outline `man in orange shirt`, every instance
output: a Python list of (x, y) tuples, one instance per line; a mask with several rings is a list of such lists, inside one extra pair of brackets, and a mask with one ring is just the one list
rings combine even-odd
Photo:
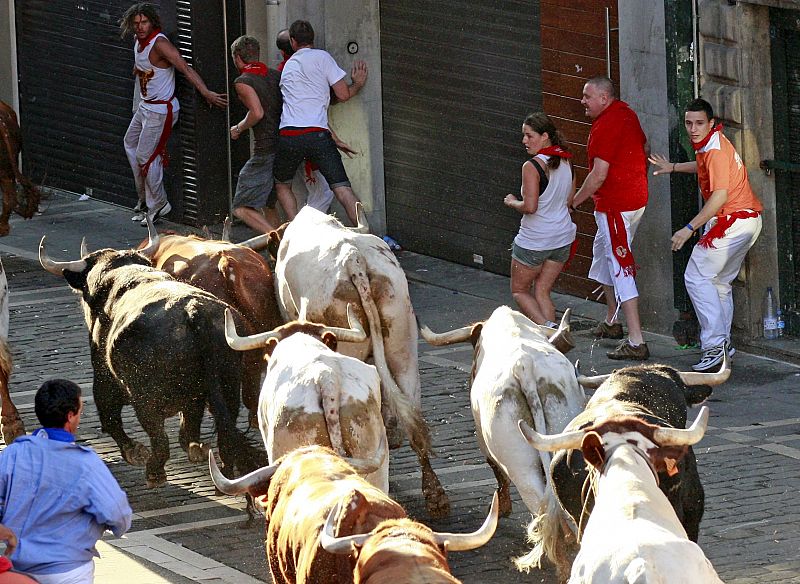
[(747, 171), (734, 147), (722, 132), (722, 124), (716, 124), (711, 105), (703, 99), (695, 99), (687, 108), (685, 115), (685, 126), (696, 154), (696, 162), (672, 163), (662, 156), (654, 155), (649, 160), (659, 167), (653, 174), (676, 172), (697, 173), (700, 190), (705, 202), (702, 208), (688, 224), (674, 233), (671, 240), (673, 252), (679, 250), (700, 226), (706, 225), (704, 234), (694, 248), (684, 275), (685, 284), (700, 322), (702, 359), (692, 368), (697, 371), (707, 371), (719, 367), (726, 351), (730, 357), (735, 352), (730, 342), (733, 307), (731, 283), (738, 273), (745, 256), (758, 237), (762, 227), (761, 213), (764, 207), (750, 187)]

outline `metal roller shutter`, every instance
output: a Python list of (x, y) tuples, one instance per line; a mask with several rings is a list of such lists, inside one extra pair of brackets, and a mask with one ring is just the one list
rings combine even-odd
[(473, 254), (480, 255), (487, 270), (508, 274), (510, 258), (509, 248), (518, 227), (519, 215), (501, 204), (506, 193), (519, 191), (521, 165), (527, 156), (521, 144), (521, 122), (529, 112), (541, 109), (539, 0), (490, 3), (467, 0), (395, 0), (380, 3), (385, 174), (388, 231), (409, 249), (465, 264), (474, 264)]

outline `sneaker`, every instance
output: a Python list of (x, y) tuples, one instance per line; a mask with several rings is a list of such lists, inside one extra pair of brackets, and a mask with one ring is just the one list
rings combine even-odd
[(139, 200), (138, 199), (137, 203), (133, 209), (132, 209), (134, 213), (140, 213), (147, 210), (146, 203), (145, 201)]
[(131, 220), (135, 222), (144, 220), (146, 215), (146, 208), (145, 210), (136, 212), (131, 218)]
[(619, 323), (609, 324), (602, 320), (592, 331), (595, 338), (623, 339), (623, 326)]
[(644, 342), (636, 346), (632, 345), (628, 339), (624, 339), (617, 347), (616, 349), (607, 353), (608, 358), (615, 360), (634, 360), (643, 361), (649, 359), (650, 354), (647, 344)]
[(728, 357), (732, 357), (736, 354), (736, 350), (729, 341), (725, 341), (724, 344), (726, 348), (728, 356)]
[(699, 372), (706, 372), (720, 367), (723, 361), (726, 348), (728, 347), (727, 342), (724, 342), (723, 344), (711, 347), (703, 351), (701, 360), (696, 364), (691, 366), (693, 370)]
[[(163, 217), (171, 212), (172, 208), (168, 200), (161, 208), (154, 213), (152, 217), (152, 221), (155, 225)], [(140, 223), (142, 226), (147, 227), (147, 221), (146, 216)]]

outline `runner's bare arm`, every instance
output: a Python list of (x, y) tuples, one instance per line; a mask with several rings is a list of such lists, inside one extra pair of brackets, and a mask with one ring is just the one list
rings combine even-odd
[[(727, 201), (728, 192), (727, 189), (720, 189), (714, 191), (699, 212), (689, 223), (695, 231), (711, 219)], [(671, 247), (672, 251), (678, 251), (692, 235), (695, 232), (687, 225), (674, 233), (671, 239), (672, 246)]]
[(222, 108), (227, 106), (228, 102), (226, 94), (220, 94), (209, 90), (200, 76), (180, 55), (177, 49), (166, 38), (159, 37), (152, 51), (157, 53), (156, 58), (160, 57), (164, 59), (178, 71), (183, 74), (209, 104), (209, 105)]
[(235, 83), (234, 86), (240, 100), (248, 110), (243, 120), (230, 128), (231, 139), (237, 140), (247, 129), (254, 127), (262, 118), (264, 114), (261, 102), (254, 88), (244, 83)]
[(596, 157), (593, 160), (593, 167), (591, 171), (587, 176), (583, 184), (573, 198), (572, 206), (577, 207), (592, 196), (601, 187), (608, 175), (610, 164), (603, 159)]
[(654, 177), (661, 174), (668, 174), (674, 172), (679, 172), (693, 174), (697, 174), (697, 165), (696, 161), (673, 163), (669, 161), (669, 159), (659, 154), (653, 154), (648, 157), (649, 161), (657, 167), (653, 172)]

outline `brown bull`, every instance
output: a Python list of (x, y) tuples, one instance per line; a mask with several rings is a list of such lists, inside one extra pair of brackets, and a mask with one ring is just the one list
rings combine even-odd
[[(380, 531), (380, 526), (387, 520), (405, 520), (406, 514), (402, 507), (359, 475), (373, 473), (386, 455), (385, 442), (371, 461), (344, 460), (327, 447), (309, 446), (294, 450), (270, 466), (233, 481), (228, 480), (219, 472), (214, 457), (210, 455), (210, 470), (215, 484), (222, 492), (232, 495), (246, 493), (259, 497), (265, 512), (266, 526), (266, 553), (273, 581), (277, 584), (345, 584), (354, 582), (355, 559), (352, 554), (340, 555), (322, 549), (323, 531), (327, 519), (331, 529), (341, 536), (370, 534), (373, 530)], [(484, 532), (462, 536), (447, 534), (443, 536), (453, 549), (464, 549), (457, 541), (460, 536), (485, 543), (487, 530), (493, 532), (497, 515), (495, 502), (493, 520)], [(405, 576), (395, 582), (417, 582)], [(358, 561), (369, 559), (362, 551)], [(365, 541), (359, 540), (355, 543), (362, 546)]]
[(24, 425), (15, 406), (11, 400), (9, 388), (9, 380), (13, 364), (12, 356), (7, 341), (9, 330), (9, 294), (7, 278), (1, 261), (0, 263), (0, 431), (6, 444), (10, 444), (15, 438), (25, 433)]
[[(262, 331), (274, 329), (282, 324), (280, 312), (276, 301), (272, 270), (264, 258), (252, 249), (227, 242), (200, 238), (194, 235), (184, 236), (172, 233), (162, 233), (159, 237), (159, 245), (151, 259), (153, 266), (167, 272), (175, 278), (207, 291), (236, 309), (250, 325), (253, 331)], [(242, 392), (242, 400), (250, 413), (251, 425), (255, 426), (255, 416), (260, 385), (261, 359), (254, 351), (243, 359), (244, 374)], [(149, 239), (139, 244), (139, 250), (149, 245)]]
[[(2, 213), (0, 213), (0, 236), (8, 235), (10, 230), (9, 219), (12, 212), (16, 212), (26, 219), (31, 218), (38, 208), (40, 193), (34, 186), (20, 171), (18, 165), (19, 156), (22, 149), (22, 138), (15, 111), (7, 104), (0, 100), (0, 189), (3, 195)], [(17, 197), (17, 183), (21, 186), (26, 199), (24, 204), (19, 204)]]

